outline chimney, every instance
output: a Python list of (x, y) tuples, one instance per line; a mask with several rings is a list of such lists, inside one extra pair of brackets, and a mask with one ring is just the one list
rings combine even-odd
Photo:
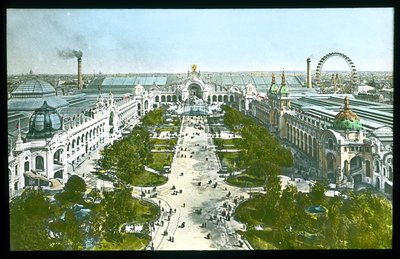
[(78, 89), (82, 89), (83, 85), (82, 72), (82, 61), (81, 57), (79, 57), (77, 58), (78, 64)]
[(309, 58), (307, 58), (307, 86), (308, 88), (312, 88), (311, 72), (311, 59)]

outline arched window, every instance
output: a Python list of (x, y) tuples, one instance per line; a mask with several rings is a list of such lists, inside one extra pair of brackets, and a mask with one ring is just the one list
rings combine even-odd
[(53, 163), (56, 164), (62, 164), (62, 159), (63, 149), (61, 149), (57, 150), (54, 154), (53, 159)]
[(369, 160), (366, 160), (366, 175), (367, 177), (371, 177), (371, 168), (370, 164), (371, 164)]
[(160, 100), (159, 96), (157, 95), (155, 98), (155, 102), (159, 102)]
[(393, 181), (393, 171), (392, 164), (392, 160), (390, 157), (387, 161), (388, 169), (388, 174), (387, 178), (391, 181)]
[(327, 165), (327, 169), (333, 171), (331, 170), (335, 170), (335, 157), (330, 153), (328, 153), (326, 157)]
[(347, 177), (349, 174), (349, 165), (348, 160), (345, 160), (344, 165), (344, 172)]
[(375, 160), (375, 172), (378, 173), (380, 172), (380, 168), (379, 161), (377, 160)]
[(333, 149), (334, 144), (333, 146), (333, 141), (330, 137), (328, 140), (328, 149), (329, 149), (333, 150), (334, 148)]
[(26, 171), (30, 171), (30, 165), (29, 161), (26, 161), (24, 164), (24, 169), (25, 173)]
[(39, 170), (43, 170), (44, 172), (44, 158), (41, 156), (37, 156), (35, 159), (36, 169)]

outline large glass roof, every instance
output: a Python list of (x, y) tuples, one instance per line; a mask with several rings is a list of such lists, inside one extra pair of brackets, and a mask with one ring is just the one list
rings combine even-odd
[(34, 79), (25, 82), (19, 85), (12, 93), (12, 95), (17, 94), (15, 95), (24, 94), (38, 94), (55, 93), (55, 89), (48, 83), (44, 81), (36, 79)]

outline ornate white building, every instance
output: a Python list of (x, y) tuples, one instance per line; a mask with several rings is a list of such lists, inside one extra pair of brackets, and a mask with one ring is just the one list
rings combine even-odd
[(269, 89), (267, 98), (254, 100), (248, 113), (255, 117), (280, 139), (296, 149), (301, 156), (307, 159), (307, 165), (302, 164), (308, 175), (312, 168), (314, 176), (324, 179), (336, 184), (340, 188), (357, 188), (368, 185), (391, 197), (393, 185), (393, 155), (392, 151), (393, 145), (393, 106), (384, 104), (358, 100), (349, 94), (317, 94), (310, 89), (303, 89), (287, 87), (285, 77), (282, 72), (281, 86), (276, 85), (274, 75)]
[(393, 136), (392, 127), (394, 106), (356, 100), (351, 95), (337, 94), (323, 95), (306, 85), (306, 77), (282, 74), (280, 86), (276, 83), (274, 75), (234, 73), (202, 73), (192, 66), (192, 70), (188, 74), (97, 77), (87, 87), (79, 90), (73, 95), (59, 97), (50, 84), (36, 79), (24, 82), (12, 93), (8, 103), (8, 135), (9, 139), (8, 166), (10, 196), (17, 194), (26, 186), (37, 185), (52, 187), (61, 186), (74, 172), (75, 167), (94, 150), (98, 149), (122, 136), (123, 130), (128, 130), (139, 122), (140, 117), (155, 108), (162, 106), (173, 106), (176, 112), (182, 114), (210, 114), (222, 104), (227, 104), (255, 117), (280, 139), (289, 143), (314, 163), (307, 166), (314, 167), (318, 177), (327, 178), (341, 186), (353, 186), (361, 183), (373, 186), (391, 196), (393, 183), (393, 158), (392, 154)]

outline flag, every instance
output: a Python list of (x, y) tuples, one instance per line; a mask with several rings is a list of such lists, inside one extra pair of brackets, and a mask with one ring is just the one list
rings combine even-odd
[(16, 129), (19, 129), (19, 120), (16, 125)]

